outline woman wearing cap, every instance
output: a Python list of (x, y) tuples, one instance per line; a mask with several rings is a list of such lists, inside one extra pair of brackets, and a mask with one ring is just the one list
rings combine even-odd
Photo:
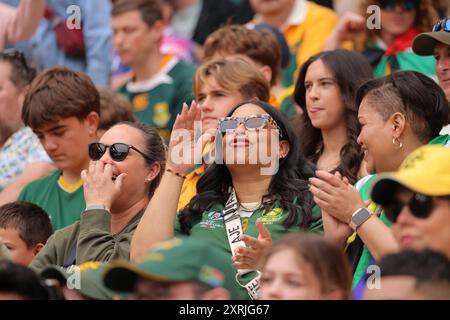
[[(198, 193), (177, 216), (176, 205), (185, 174), (193, 168), (188, 160), (174, 161), (175, 149), (182, 145), (179, 137), (172, 137), (169, 149), (169, 158), (166, 171), (161, 184), (149, 205), (133, 238), (131, 249), (131, 258), (137, 260), (158, 241), (171, 238), (178, 234), (186, 234), (204, 240), (226, 252), (234, 261), (240, 275), (244, 275), (240, 285), (254, 285), (254, 273), (245, 274), (250, 269), (259, 269), (259, 258), (271, 244), (272, 240), (287, 232), (297, 230), (307, 230), (320, 231), (322, 227), (319, 209), (314, 206), (306, 181), (300, 178), (297, 169), (298, 163), (302, 163), (302, 171), (313, 173), (311, 166), (306, 159), (299, 160), (300, 156), (297, 137), (289, 121), (282, 113), (266, 103), (259, 101), (241, 103), (230, 111), (227, 118), (219, 120), (215, 146), (215, 163), (211, 164), (197, 184)], [(200, 115), (194, 102), (188, 112), (186, 105), (176, 121), (174, 129), (188, 129), (193, 137), (194, 122)], [(251, 297), (255, 297), (257, 286), (245, 288)], [(189, 140), (188, 146), (193, 147)], [(207, 136), (203, 140), (208, 140)]]
[[(449, 140), (449, 136), (439, 136), (439, 132), (448, 119), (450, 111), (443, 91), (432, 79), (420, 73), (411, 71), (400, 71), (389, 76), (369, 81), (360, 87), (356, 95), (357, 104), (359, 105), (358, 118), (361, 125), (361, 132), (357, 140), (364, 151), (368, 171), (372, 173), (394, 171), (412, 151), (425, 144), (444, 144)], [(365, 201), (369, 200), (368, 190), (376, 175), (371, 175), (361, 179), (354, 188), (338, 174), (333, 175), (323, 171), (317, 171), (317, 178), (311, 178), (311, 189), (316, 203), (321, 207), (325, 234), (344, 247), (348, 242), (347, 252), (352, 260), (354, 275), (353, 285), (356, 286), (366, 273), (366, 268), (373, 259), (377, 260), (385, 254), (398, 250), (398, 246), (388, 226), (390, 222), (375, 204), (369, 204), (369, 211), (365, 209)], [(358, 236), (347, 239), (352, 233), (352, 228)]]
[(381, 175), (374, 183), (371, 194), (373, 201), (381, 205), (387, 217), (393, 222), (392, 229), (394, 235), (402, 249), (409, 249), (420, 250), (427, 248), (443, 253), (450, 259), (450, 148), (433, 145), (428, 145), (418, 149), (408, 157), (397, 172)]
[(297, 82), (294, 94), (295, 102), (302, 108), (303, 113), (298, 120), (298, 130), (301, 150), (308, 159), (316, 164), (318, 169), (333, 172), (339, 172), (343, 176), (347, 177), (351, 183), (355, 183), (358, 179), (367, 174), (362, 165), (363, 156), (360, 145), (356, 141), (360, 128), (357, 117), (357, 107), (355, 101), (356, 89), (364, 82), (372, 78), (372, 70), (365, 57), (356, 52), (344, 50), (336, 50), (316, 54), (303, 64)]
[[(343, 16), (338, 25), (327, 41), (325, 49), (330, 51), (339, 47), (346, 41), (352, 41), (355, 49), (363, 53), (369, 60), (374, 70), (375, 77), (380, 77), (398, 70), (413, 70), (421, 72), (431, 77), (435, 77), (435, 61), (430, 57), (419, 57), (411, 51), (411, 46), (415, 36), (421, 32), (430, 30), (437, 18), (437, 14), (430, 0), (365, 0), (360, 2), (360, 14), (349, 13)], [(366, 20), (367, 14), (371, 14)]]

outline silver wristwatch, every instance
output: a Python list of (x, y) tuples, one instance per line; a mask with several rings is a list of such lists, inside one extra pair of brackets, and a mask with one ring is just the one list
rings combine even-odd
[(105, 210), (109, 211), (109, 209), (103, 204), (91, 204), (86, 207), (85, 211), (92, 210)]
[(351, 228), (355, 231), (356, 231), (358, 227), (362, 225), (367, 219), (369, 219), (372, 213), (366, 208), (360, 208), (352, 215), (350, 224), (349, 224)]

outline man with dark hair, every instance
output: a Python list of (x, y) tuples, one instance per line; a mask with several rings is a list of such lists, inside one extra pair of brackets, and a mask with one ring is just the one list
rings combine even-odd
[(97, 130), (99, 123), (100, 104), (98, 91), (89, 77), (83, 73), (70, 70), (64, 67), (54, 67), (41, 74), (33, 81), (25, 98), (22, 113), (22, 119), (37, 135), (46, 151), (58, 169), (48, 176), (35, 181), (26, 186), (19, 196), (19, 200), (32, 202), (43, 208), (51, 217), (53, 227), (56, 231), (80, 219), (80, 214), (85, 208), (85, 203), (80, 172), (88, 167), (89, 159), (87, 146), (97, 140)]
[(31, 270), (24, 266), (18, 265), (8, 261), (0, 261), (0, 300), (49, 300), (49, 293), (41, 283), (39, 277)]
[(381, 279), (379, 288), (366, 289), (364, 299), (431, 299), (435, 300), (442, 299), (446, 300), (450, 299), (450, 261), (442, 254), (427, 249), (422, 251), (413, 251), (409, 250), (394, 254), (388, 255), (381, 259), (378, 265), (381, 273)]
[(0, 165), (0, 205), (17, 199), (23, 187), (30, 182), (47, 174), (54, 168), (52, 164), (35, 134), (28, 127), (24, 127), (21, 117), (21, 111), (24, 98), (28, 90), (30, 83), (35, 76), (35, 70), (28, 65), (22, 53), (16, 50), (5, 50), (0, 52)]
[(162, 5), (159, 0), (124, 0), (113, 3), (112, 14), (113, 44), (124, 64), (132, 66), (132, 78), (117, 91), (126, 95), (132, 103), (137, 117), (141, 121), (156, 127), (164, 140), (168, 141), (176, 116), (180, 112), (184, 102), (190, 103), (192, 96), (191, 92), (192, 84), (192, 76), (195, 70), (194, 66), (182, 63), (176, 58), (170, 55), (163, 55), (160, 51), (160, 44), (164, 27)]
[(18, 201), (6, 204), (0, 207), (0, 239), (8, 249), (13, 262), (27, 266), (43, 247), (53, 232), (51, 223), (48, 214), (38, 206), (28, 202)]

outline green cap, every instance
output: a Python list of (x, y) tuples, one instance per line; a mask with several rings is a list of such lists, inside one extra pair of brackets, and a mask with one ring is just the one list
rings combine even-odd
[(54, 265), (44, 269), (41, 273), (41, 277), (48, 279), (56, 279), (63, 285), (67, 286), (71, 289), (73, 288), (88, 298), (98, 300), (119, 300), (124, 298), (124, 296), (105, 287), (102, 278), (106, 264), (102, 264), (101, 262), (87, 262), (77, 266), (71, 266), (67, 268)]
[(141, 277), (160, 282), (176, 282), (191, 281), (200, 283), (214, 288), (221, 287), (229, 291), (232, 299), (237, 299), (242, 296), (241, 290), (235, 279), (236, 271), (232, 266), (231, 257), (226, 253), (215, 247), (210, 243), (189, 237), (183, 237), (161, 242), (152, 248), (150, 252), (145, 255), (139, 264), (134, 264), (127, 261), (120, 260), (111, 262), (105, 271), (104, 278), (105, 285), (111, 289), (124, 292), (133, 292), (138, 277)]
[(0, 243), (0, 261), (4, 260), (9, 261), (11, 261), (11, 257), (8, 249), (1, 240)]

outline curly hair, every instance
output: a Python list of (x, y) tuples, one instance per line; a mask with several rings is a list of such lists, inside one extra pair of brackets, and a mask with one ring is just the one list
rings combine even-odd
[[(280, 159), (278, 172), (273, 176), (270, 184), (268, 194), (277, 196), (280, 205), (283, 210), (289, 214), (284, 224), (286, 228), (295, 225), (305, 229), (309, 226), (312, 221), (312, 209), (315, 204), (312, 195), (309, 190), (308, 178), (314, 176), (314, 165), (304, 158), (301, 154), (299, 150), (298, 138), (289, 120), (283, 113), (267, 103), (262, 101), (249, 101), (237, 105), (229, 114), (230, 117), (238, 107), (248, 104), (253, 104), (258, 106), (270, 115), (280, 127), (283, 139), (289, 143), (290, 149), (286, 157)], [(212, 163), (197, 183), (197, 194), (183, 210), (179, 216), (180, 227), (183, 232), (188, 234), (193, 225), (199, 221), (203, 212), (210, 209), (215, 203), (225, 204), (230, 194), (229, 187), (232, 186), (232, 178), (230, 172), (225, 164)], [(265, 205), (266, 212), (274, 207), (275, 203), (272, 202)]]
[[(433, 5), (432, 0), (420, 0), (419, 7), (417, 11), (413, 27), (416, 27), (419, 32), (426, 32), (430, 31), (438, 19), (438, 14)], [(368, 43), (374, 41), (379, 34), (379, 30), (375, 29), (372, 30), (366, 27), (364, 32), (356, 41), (356, 48), (360, 51), (365, 50)], [(367, 8), (372, 5), (378, 5), (378, 0), (360, 0), (359, 11), (360, 14), (365, 17), (367, 16)]]
[(294, 100), (301, 107), (304, 112), (297, 121), (297, 131), (300, 137), (300, 146), (301, 150), (308, 160), (316, 163), (323, 151), (323, 141), (320, 129), (313, 127), (311, 120), (306, 109), (306, 95), (305, 80), (307, 71), (310, 65), (317, 60), (321, 60), (331, 72), (336, 80), (340, 91), (345, 109), (345, 120), (347, 128), (347, 143), (340, 149), (340, 164), (332, 172), (338, 171), (344, 176), (348, 178), (351, 183), (355, 183), (358, 179), (358, 175), (360, 168), (363, 156), (360, 145), (356, 142), (360, 131), (360, 126), (357, 117), (358, 107), (355, 103), (355, 97), (357, 88), (364, 82), (373, 78), (370, 65), (363, 55), (355, 51), (339, 50), (318, 53), (305, 62), (300, 71), (296, 84), (294, 95)]

